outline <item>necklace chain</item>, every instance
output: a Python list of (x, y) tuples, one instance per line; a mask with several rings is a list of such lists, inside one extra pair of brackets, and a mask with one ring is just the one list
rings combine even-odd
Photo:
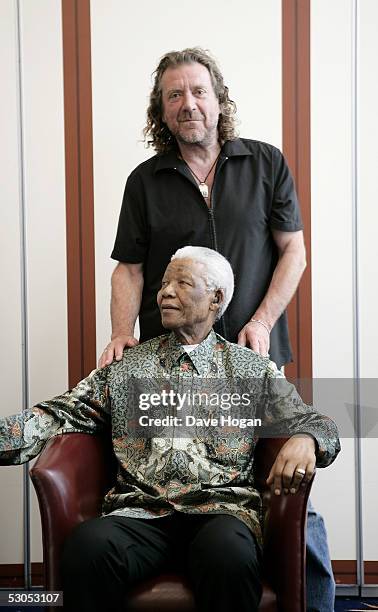
[[(208, 187), (206, 184), (206, 182), (209, 176), (217, 162), (219, 158), (220, 154), (221, 153), (219, 153), (216, 158), (211, 167), (205, 178), (201, 180), (192, 169), (188, 163), (184, 160), (190, 171), (194, 177), (199, 183), (200, 190), (202, 194), (204, 197), (208, 197)], [(202, 186), (205, 189), (201, 189)]]

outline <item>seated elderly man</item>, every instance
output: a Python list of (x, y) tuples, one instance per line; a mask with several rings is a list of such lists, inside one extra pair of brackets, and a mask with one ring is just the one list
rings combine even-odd
[[(257, 609), (261, 594), (260, 577), (260, 497), (253, 485), (253, 454), (258, 431), (228, 427), (228, 435), (216, 436), (186, 436), (180, 431), (179, 420), (166, 436), (135, 435), (135, 397), (131, 392), (134, 380), (146, 381), (146, 389), (153, 380), (173, 381), (182, 389), (202, 380), (231, 384), (238, 378), (261, 383), (253, 388), (256, 409), (253, 413), (272, 424), (284, 421), (289, 437), (273, 465), (268, 481), (276, 494), (296, 492), (302, 481), (310, 478), (316, 465), (323, 468), (334, 460), (340, 448), (335, 424), (303, 403), (272, 362), (251, 350), (226, 341), (212, 330), (213, 322), (223, 314), (232, 297), (234, 280), (230, 265), (220, 254), (203, 247), (185, 247), (176, 252), (166, 270), (157, 299), (164, 327), (171, 332), (124, 351), (123, 360), (94, 371), (73, 390), (38, 405), (27, 412), (0, 420), (0, 459), (2, 464), (22, 463), (38, 454), (48, 438), (57, 434), (73, 432), (97, 433), (111, 428), (114, 449), (118, 462), (117, 483), (105, 496), (102, 516), (82, 523), (73, 532), (66, 544), (62, 561), (65, 609), (86, 611), (123, 610), (128, 586), (161, 570), (169, 563), (180, 564), (192, 583), (198, 610), (251, 612)], [(278, 395), (274, 383), (278, 378), (283, 384)]]

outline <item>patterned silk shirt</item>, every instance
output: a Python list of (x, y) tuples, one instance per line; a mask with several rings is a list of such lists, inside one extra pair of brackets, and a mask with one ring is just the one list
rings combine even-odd
[[(302, 402), (294, 387), (289, 384), (273, 362), (248, 349), (226, 341), (213, 331), (188, 355), (173, 332), (124, 351), (123, 359), (103, 369), (95, 370), (72, 390), (17, 415), (0, 419), (0, 464), (20, 464), (36, 456), (51, 436), (76, 432), (92, 434), (111, 432), (114, 451), (118, 462), (118, 472), (115, 486), (105, 495), (102, 513), (154, 519), (171, 514), (175, 511), (187, 513), (224, 513), (233, 515), (245, 522), (261, 543), (260, 513), (262, 500), (254, 485), (253, 462), (254, 450), (259, 434), (258, 427), (241, 427), (227, 419), (233, 412), (217, 407), (212, 412), (216, 424), (224, 417), (223, 426), (212, 428), (205, 421), (195, 420), (194, 428), (184, 429), (179, 424), (186, 419), (180, 410), (157, 406), (149, 392), (144, 395), (152, 401), (148, 409), (141, 409), (137, 401), (136, 387), (148, 392), (156, 388), (156, 381), (166, 383), (178, 390), (207, 387), (207, 392), (235, 388), (235, 381), (243, 381), (243, 390), (249, 389), (252, 401), (248, 408), (249, 423), (258, 417), (280, 436), (306, 432), (315, 438), (317, 450), (317, 467), (325, 467), (333, 461), (340, 449), (337, 430), (333, 421)], [(151, 417), (169, 415), (176, 418), (174, 426), (144, 430), (144, 426), (134, 427), (140, 416), (146, 421)], [(186, 412), (193, 424), (194, 416), (188, 408)]]

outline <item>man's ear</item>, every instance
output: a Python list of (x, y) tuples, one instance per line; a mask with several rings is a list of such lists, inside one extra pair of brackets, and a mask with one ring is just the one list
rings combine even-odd
[(222, 289), (219, 289), (214, 292), (214, 295), (210, 305), (210, 309), (216, 311), (218, 311), (220, 307), (224, 300), (224, 293)]

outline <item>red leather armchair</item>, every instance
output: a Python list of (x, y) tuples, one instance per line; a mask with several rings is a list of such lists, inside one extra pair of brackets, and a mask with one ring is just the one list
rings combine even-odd
[[(49, 441), (30, 472), (38, 497), (42, 523), (45, 587), (48, 591), (61, 589), (59, 562), (64, 541), (75, 525), (100, 513), (103, 495), (111, 486), (115, 471), (115, 462), (109, 442), (97, 436), (73, 433), (55, 437)], [(256, 448), (256, 483), (263, 496), (265, 511), (264, 540), (264, 588), (259, 610), (266, 612), (305, 612), (305, 534), (307, 502), (312, 482), (295, 495), (271, 496), (265, 481), (279, 449), (286, 440), (280, 439), (260, 439)], [(144, 582), (130, 593), (127, 610), (134, 612), (195, 612), (192, 594), (183, 576), (166, 574)]]

